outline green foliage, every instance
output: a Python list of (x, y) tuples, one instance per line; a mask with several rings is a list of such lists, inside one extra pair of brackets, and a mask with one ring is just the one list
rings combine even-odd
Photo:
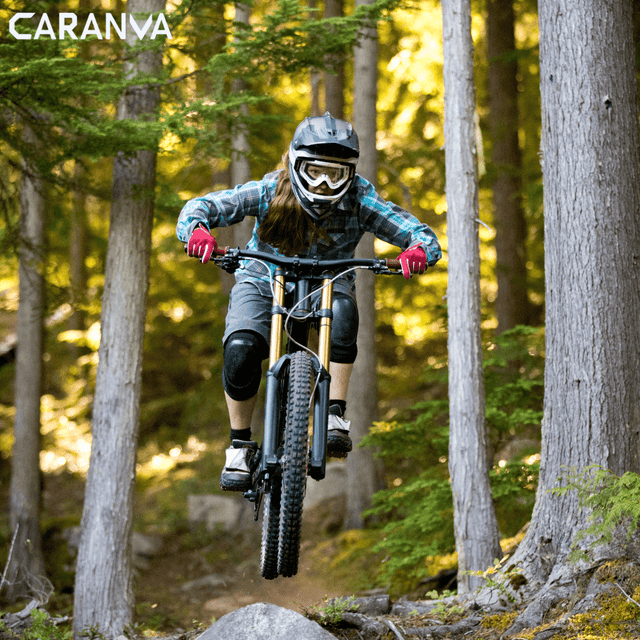
[(53, 624), (49, 615), (45, 610), (37, 608), (30, 611), (31, 625), (25, 628), (20, 627), (19, 632), (15, 631), (8, 627), (4, 621), (0, 619), (0, 632), (2, 636), (9, 639), (13, 638), (25, 640), (71, 640), (72, 636), (72, 632), (69, 627), (57, 626)]
[[(431, 614), (436, 616), (443, 622), (452, 615), (460, 614), (464, 612), (464, 608), (460, 605), (450, 604), (441, 601), (431, 610)], [(454, 591), (446, 590), (442, 593), (438, 593), (435, 589), (431, 591), (426, 593), (424, 598), (433, 599), (438, 599), (450, 597), (456, 595)]]
[(314, 68), (325, 66), (327, 62), (322, 63), (326, 56), (344, 56), (352, 50), (363, 27), (373, 26), (387, 12), (404, 4), (405, 0), (376, 0), (370, 5), (359, 5), (353, 13), (340, 18), (318, 19), (305, 4), (297, 0), (278, 0), (277, 6), (264, 17), (263, 22), (256, 27), (241, 29), (235, 42), (229, 45), (225, 53), (213, 58), (208, 68), (212, 73), (226, 69), (232, 69), (245, 75), (255, 76), (274, 71), (291, 75)]
[[(448, 446), (448, 399), (437, 398), (416, 404), (413, 409), (420, 412), (412, 421), (376, 424), (365, 441), (366, 445), (376, 447), (377, 455), (383, 458), (394, 471), (393, 487), (379, 492), (374, 497), (374, 505), (367, 515), (390, 520), (382, 526), (386, 537), (373, 550), (386, 552), (387, 558), (380, 571), (379, 580), (391, 582), (392, 589), (408, 589), (428, 573), (429, 556), (452, 551), (455, 547), (452, 498), (447, 466)], [(543, 361), (541, 351), (542, 331), (527, 327), (519, 327), (503, 334), (487, 345), (484, 359), (487, 418), (494, 449), (506, 438), (525, 433), (533, 426), (537, 429), (541, 418)], [(504, 535), (514, 535), (529, 518), (535, 498), (539, 468), (536, 460), (499, 461), (490, 473), (491, 486), (499, 522)], [(424, 377), (428, 382), (446, 383), (446, 367), (438, 364), (426, 370)]]
[(628, 542), (637, 530), (640, 517), (640, 475), (627, 471), (621, 477), (598, 465), (591, 465), (583, 469), (571, 468), (566, 470), (563, 476), (567, 486), (550, 489), (551, 493), (562, 495), (576, 490), (580, 506), (590, 510), (586, 520), (591, 524), (576, 535), (573, 541), (571, 559), (575, 561), (587, 559), (588, 555), (578, 544), (587, 537), (592, 538), (588, 546), (589, 550), (611, 542), (615, 533), (619, 530), (625, 533)]
[(379, 577), (383, 582), (390, 581), (394, 592), (416, 583), (427, 574), (426, 561), (428, 557), (451, 550), (454, 544), (452, 495), (448, 478), (435, 478), (432, 472), (428, 471), (417, 478), (400, 487), (379, 492), (374, 495), (374, 507), (366, 515), (391, 515), (393, 520), (382, 527), (386, 537), (378, 544), (372, 548), (374, 552), (384, 551), (388, 554), (381, 568)]
[(342, 619), (342, 615), (346, 612), (353, 611), (357, 611), (358, 605), (354, 603), (356, 597), (352, 595), (348, 597), (336, 598), (329, 600), (326, 596), (324, 599), (325, 605), (313, 605), (305, 612), (308, 617), (322, 625), (330, 625), (339, 623)]

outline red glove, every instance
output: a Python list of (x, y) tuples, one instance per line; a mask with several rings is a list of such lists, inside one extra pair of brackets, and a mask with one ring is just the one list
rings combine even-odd
[(214, 237), (209, 232), (201, 223), (193, 232), (188, 242), (187, 249), (187, 254), (192, 257), (198, 257), (204, 265), (207, 263), (217, 248), (217, 243)]
[(401, 262), (403, 275), (407, 280), (414, 273), (422, 274), (426, 269), (426, 255), (423, 249), (419, 246), (414, 246), (401, 253), (397, 258)]

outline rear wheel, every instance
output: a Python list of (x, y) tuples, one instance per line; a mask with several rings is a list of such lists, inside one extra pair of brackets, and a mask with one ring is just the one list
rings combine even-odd
[(309, 417), (313, 372), (311, 357), (307, 352), (295, 352), (291, 357), (289, 376), (289, 387), (287, 399), (287, 415), (282, 466), (282, 490), (280, 514), (280, 539), (278, 557), (278, 572), (285, 577), (291, 577), (297, 573), (300, 542), (300, 533), (307, 472)]

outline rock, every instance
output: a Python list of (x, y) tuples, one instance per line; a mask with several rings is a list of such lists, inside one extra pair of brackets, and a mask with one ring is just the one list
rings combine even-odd
[(147, 558), (151, 558), (158, 555), (163, 545), (163, 539), (159, 536), (143, 534), (134, 531), (132, 538), (132, 551), (135, 556), (141, 556)]
[[(356, 612), (368, 616), (378, 616), (388, 614), (391, 610), (391, 604), (389, 595), (385, 593), (371, 596), (354, 598), (348, 609), (349, 612)], [(337, 597), (329, 600), (327, 604), (335, 606), (340, 603), (346, 603), (349, 599), (345, 597)]]
[(258, 531), (258, 526), (254, 521), (254, 511), (253, 504), (244, 499), (239, 493), (230, 497), (215, 495), (189, 495), (187, 501), (189, 525), (193, 528), (203, 524), (208, 531), (214, 531), (218, 528), (226, 532), (239, 532)]
[(180, 591), (203, 590), (220, 589), (224, 589), (228, 586), (229, 580), (226, 578), (218, 574), (210, 574), (199, 578), (191, 580), (185, 583), (180, 586)]
[(326, 474), (324, 479), (319, 481), (309, 479), (307, 483), (304, 505), (305, 510), (310, 509), (323, 502), (332, 498), (340, 497), (346, 495), (347, 483), (347, 468), (345, 462), (329, 462), (326, 466)]
[(357, 607), (357, 612), (370, 616), (376, 616), (385, 615), (389, 613), (391, 609), (391, 604), (389, 594), (381, 594), (367, 597), (359, 597), (354, 600), (354, 603)]
[(443, 600), (436, 600), (432, 601), (420, 601), (422, 602), (408, 601), (396, 602), (391, 609), (391, 615), (400, 617), (414, 615), (423, 615), (430, 614), (437, 606), (443, 602)]
[(291, 610), (265, 603), (256, 603), (230, 613), (224, 616), (202, 634), (197, 640), (289, 640), (296, 638), (307, 640), (336, 640), (335, 636), (324, 629), (318, 624)]
[(361, 637), (365, 640), (376, 640), (382, 637), (382, 635), (388, 631), (387, 625), (363, 614), (346, 612), (342, 616), (342, 621), (358, 629), (360, 637)]
[[(163, 544), (163, 539), (159, 536), (142, 534), (138, 532), (133, 532), (132, 537), (132, 553), (134, 566), (139, 569), (144, 569), (148, 568), (148, 561), (159, 553)], [(62, 536), (66, 543), (70, 555), (75, 558), (78, 552), (81, 536), (81, 526), (74, 526), (68, 528), (63, 531)]]

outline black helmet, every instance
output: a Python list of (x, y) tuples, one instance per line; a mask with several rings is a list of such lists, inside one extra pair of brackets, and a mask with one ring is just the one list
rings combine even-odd
[[(350, 123), (336, 119), (327, 112), (323, 116), (307, 118), (298, 125), (289, 148), (289, 168), (293, 192), (303, 208), (310, 216), (317, 220), (325, 218), (335, 209), (350, 187), (355, 177), (355, 169), (359, 154), (359, 146), (357, 134)], [(324, 193), (318, 193), (316, 190), (322, 183), (326, 184)]]

